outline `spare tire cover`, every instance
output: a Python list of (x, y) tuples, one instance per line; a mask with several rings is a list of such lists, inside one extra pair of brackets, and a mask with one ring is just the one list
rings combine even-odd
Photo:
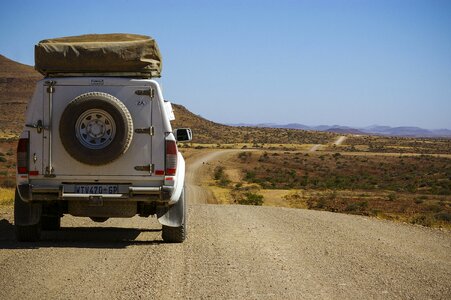
[(110, 163), (125, 153), (130, 146), (133, 134), (133, 124), (131, 116), (124, 104), (118, 99), (110, 94), (99, 92), (89, 92), (81, 95), (72, 100), (67, 106), (61, 116), (59, 127), (59, 132), (61, 141), (66, 151), (75, 159), (80, 162), (91, 165), (102, 165)]

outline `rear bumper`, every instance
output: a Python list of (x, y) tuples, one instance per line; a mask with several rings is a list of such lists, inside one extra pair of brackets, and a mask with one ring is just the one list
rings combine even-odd
[(169, 202), (174, 191), (174, 187), (172, 186), (143, 187), (135, 186), (130, 186), (116, 194), (81, 194), (65, 191), (65, 185), (50, 186), (27, 184), (22, 184), (18, 186), (18, 191), (23, 201), (27, 202), (38, 201), (73, 200), (94, 199), (117, 200), (131, 200), (149, 202)]

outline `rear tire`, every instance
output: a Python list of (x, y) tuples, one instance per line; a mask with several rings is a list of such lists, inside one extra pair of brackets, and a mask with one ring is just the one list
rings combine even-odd
[(186, 194), (182, 190), (182, 194), (179, 200), (180, 201), (182, 201), (183, 207), (183, 221), (181, 226), (177, 227), (171, 227), (163, 225), (162, 228), (162, 237), (164, 242), (169, 243), (181, 243), (186, 239), (187, 235), (187, 211), (186, 202), (184, 194)]
[(61, 229), (61, 217), (57, 216), (42, 216), (41, 221), (42, 226), (42, 230), (56, 231)]
[(169, 243), (181, 243), (186, 239), (185, 224), (181, 224), (183, 225), (179, 227), (174, 227), (164, 226), (163, 224), (162, 233), (162, 237), (164, 242)]

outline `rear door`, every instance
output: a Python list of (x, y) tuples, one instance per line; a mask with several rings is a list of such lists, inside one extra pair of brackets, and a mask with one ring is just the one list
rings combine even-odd
[[(57, 83), (51, 96), (45, 90), (44, 109), (44, 124), (51, 124), (51, 132), (45, 131), (43, 146), (44, 150), (44, 166), (52, 166), (54, 175), (78, 178), (82, 176), (137, 176), (149, 174), (149, 166), (152, 159), (152, 129), (151, 97), (136, 91), (149, 90), (149, 86), (131, 84), (129, 80), (109, 80), (101, 80), (102, 86), (91, 79), (85, 85), (72, 81)], [(130, 115), (133, 127), (130, 144), (126, 151), (110, 162), (96, 165), (96, 159), (83, 157), (83, 155), (88, 155), (84, 148), (94, 147), (100, 158), (109, 154), (108, 149), (121, 141), (113, 139), (107, 148), (102, 146), (105, 138), (111, 138), (115, 131), (117, 135), (121, 127), (121, 123), (110, 124), (114, 113), (106, 114), (101, 113), (106, 109), (100, 106), (84, 110), (73, 110), (73, 118), (62, 118), (64, 112), (72, 101), (81, 95), (92, 92), (108, 94), (112, 96), (124, 104), (124, 108)], [(76, 157), (68, 151), (73, 147), (80, 147), (80, 154)], [(68, 139), (76, 141), (68, 148), (67, 143)], [(68, 120), (72, 122), (74, 126), (63, 126)], [(50, 118), (50, 110), (52, 110), (52, 118)]]

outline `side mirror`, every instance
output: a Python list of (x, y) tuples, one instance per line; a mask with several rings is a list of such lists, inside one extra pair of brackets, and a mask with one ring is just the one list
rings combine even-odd
[(187, 128), (178, 128), (180, 129), (175, 129), (173, 133), (177, 141), (177, 142), (190, 141), (192, 140), (192, 133), (191, 129)]

